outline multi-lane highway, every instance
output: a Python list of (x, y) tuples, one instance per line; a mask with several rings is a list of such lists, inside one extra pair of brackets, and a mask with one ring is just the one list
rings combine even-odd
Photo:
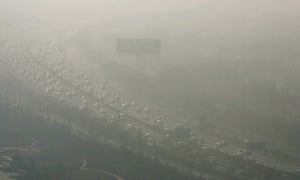
[[(97, 117), (105, 118), (110, 122), (116, 121), (125, 128), (130, 129), (140, 129), (149, 139), (159, 141), (167, 137), (171, 139), (175, 142), (180, 142), (184, 145), (177, 147), (185, 149), (190, 152), (195, 151), (207, 153), (208, 155), (216, 157), (225, 161), (231, 161), (230, 156), (226, 154), (226, 151), (222, 153), (220, 151), (202, 148), (202, 146), (197, 139), (181, 139), (170, 136), (170, 129), (175, 127), (167, 122), (160, 124), (157, 118), (160, 114), (156, 114), (147, 107), (139, 105), (133, 101), (131, 102), (122, 102), (120, 96), (113, 93), (106, 87), (105, 83), (98, 83), (92, 82), (86, 74), (78, 72), (73, 68), (64, 66), (64, 64), (55, 62), (44, 54), (36, 57), (32, 52), (34, 47), (29, 44), (19, 46), (11, 42), (1, 52), (1, 61), (7, 72), (8, 72), (36, 92), (70, 105), (78, 107), (78, 111), (83, 111), (87, 109), (91, 110)], [(273, 167), (286, 171), (293, 171), (298, 167), (295, 165), (285, 165), (284, 163), (276, 161), (281, 166)], [(272, 166), (273, 163), (270, 159), (262, 157), (259, 154), (255, 156), (263, 162), (272, 162), (267, 165)], [(57, 47), (56, 50), (49, 50), (47, 53), (57, 53)], [(45, 49), (52, 49), (50, 46)], [(38, 53), (46, 53), (45, 51)], [(60, 55), (51, 57), (58, 57)], [(40, 51), (36, 49), (34, 51)]]

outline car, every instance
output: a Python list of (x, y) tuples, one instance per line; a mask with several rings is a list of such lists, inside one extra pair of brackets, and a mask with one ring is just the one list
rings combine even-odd
[(129, 123), (126, 128), (126, 129), (130, 129), (134, 127), (133, 126), (131, 123)]
[(87, 105), (87, 100), (85, 99), (83, 99), (82, 102), (84, 105)]
[(99, 108), (100, 106), (100, 104), (96, 102), (95, 104), (94, 102), (94, 107)]
[(64, 102), (65, 102), (65, 98), (62, 96), (63, 97), (59, 97), (59, 101)]
[(119, 119), (122, 119), (124, 117), (125, 113), (119, 113)]
[(150, 108), (146, 107), (145, 106), (144, 110), (146, 113), (150, 113)]
[(210, 149), (209, 148), (205, 146), (202, 146), (201, 149), (206, 150)]
[(112, 98), (110, 102), (113, 104), (116, 103), (116, 99), (114, 98)]
[(128, 106), (128, 104), (127, 103), (123, 103), (122, 105), (122, 109), (123, 111), (127, 110)]
[(149, 117), (147, 115), (143, 115), (143, 119), (147, 121), (149, 120)]
[(117, 95), (114, 97), (115, 101), (119, 101), (120, 99), (119, 95)]
[(48, 96), (50, 90), (48, 89), (50, 88), (46, 88), (45, 92)]
[(100, 113), (104, 113), (104, 109), (102, 108), (100, 108)]
[(131, 106), (136, 106), (136, 102), (134, 101), (132, 101), (131, 104)]
[(163, 121), (160, 119), (156, 119), (156, 120), (155, 124), (159, 127), (163, 127)]
[(152, 134), (151, 132), (147, 132), (146, 134), (145, 132), (145, 137), (149, 137), (153, 135)]

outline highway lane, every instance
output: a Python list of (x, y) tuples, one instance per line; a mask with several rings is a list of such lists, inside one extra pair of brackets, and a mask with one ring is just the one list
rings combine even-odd
[(165, 135), (165, 132), (164, 134), (163, 130), (156, 128), (130, 115), (129, 114), (114, 107), (95, 96), (81, 89), (67, 81), (63, 79), (57, 75), (53, 71), (49, 69), (45, 66), (37, 61), (35, 62), (41, 66), (46, 72), (48, 72), (54, 77), (60, 81), (67, 86), (68, 86), (75, 90), (84, 96), (89, 98), (91, 102), (91, 104), (97, 103), (97, 102), (101, 103), (101, 106), (117, 115), (118, 115), (121, 113), (125, 114), (124, 115), (124, 118), (137, 124), (143, 127), (156, 133), (161, 135)]

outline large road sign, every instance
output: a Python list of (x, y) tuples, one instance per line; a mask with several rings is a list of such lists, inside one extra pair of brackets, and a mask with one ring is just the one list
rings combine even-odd
[(121, 39), (117, 39), (117, 52), (120, 53), (142, 54), (160, 54), (161, 52), (161, 40), (159, 39), (154, 39), (138, 38), (132, 39), (134, 38), (119, 38)]

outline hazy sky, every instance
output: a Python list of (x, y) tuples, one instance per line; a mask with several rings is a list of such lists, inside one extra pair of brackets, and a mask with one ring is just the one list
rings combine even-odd
[(151, 11), (170, 9), (198, 8), (199, 10), (223, 13), (232, 13), (237, 15), (258, 16), (282, 15), (282, 16), (299, 14), (300, 4), (300, 0), (0, 0), (0, 6), (1, 14), (6, 14), (18, 16), (30, 16), (48, 19), (51, 18), (59, 18), (59, 19), (68, 17), (77, 18), (92, 18), (96, 19), (106, 16), (118, 15), (128, 13)]
[[(197, 32), (201, 38), (207, 39), (207, 42), (215, 42), (214, 39), (218, 39), (226, 44), (228, 42), (223, 40), (225, 36), (234, 44), (236, 40), (247, 41), (256, 37), (256, 39), (279, 39), (278, 42), (282, 42), (282, 38), (290, 42), (290, 38), (293, 37), (300, 27), (300, 0), (0, 0), (0, 21), (5, 22), (1, 24), (0, 28), (8, 24), (22, 24), (25, 28), (30, 26), (30, 19), (44, 24), (48, 24), (52, 27), (67, 27), (70, 25), (79, 25), (92, 24), (108, 18), (125, 19), (120, 17), (126, 17), (132, 15), (128, 17), (138, 17), (141, 22), (150, 24), (155, 22), (145, 21), (144, 14), (167, 12), (169, 21), (160, 21), (169, 26), (169, 32), (174, 34), (182, 32), (186, 32), (190, 35), (190, 32)], [(127, 26), (126, 22), (119, 26)]]

